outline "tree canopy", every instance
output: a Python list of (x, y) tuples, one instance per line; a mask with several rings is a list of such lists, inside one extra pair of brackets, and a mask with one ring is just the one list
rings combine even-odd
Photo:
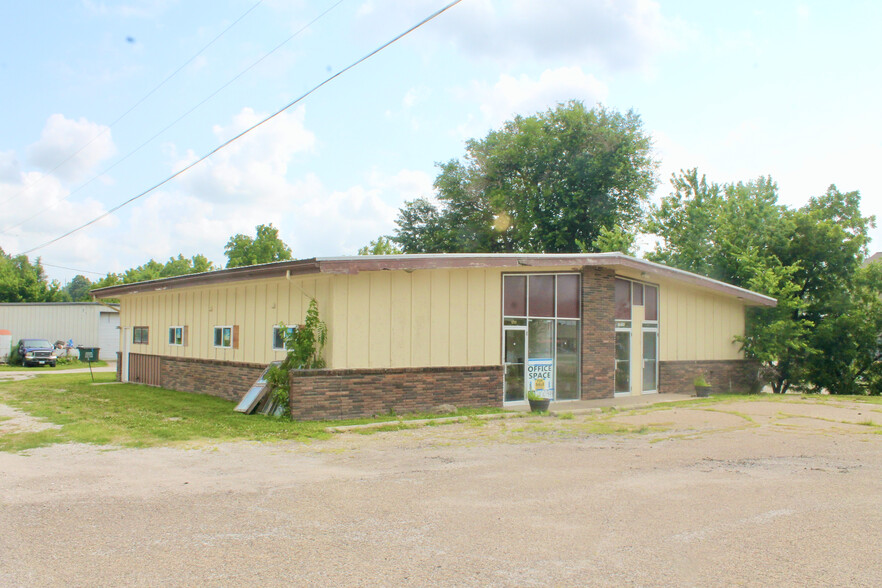
[(400, 211), (393, 239), (406, 253), (433, 252), (577, 252), (583, 249), (596, 250), (595, 244), (603, 229), (632, 228), (642, 220), (646, 201), (655, 188), (656, 161), (651, 156), (651, 139), (644, 131), (640, 117), (632, 111), (623, 114), (600, 106), (588, 110), (581, 102), (573, 101), (528, 117), (516, 117), (482, 139), (468, 140), (464, 159), (439, 164), (440, 172), (436, 178), (437, 202), (424, 197), (406, 203)]
[(386, 255), (401, 254), (402, 252), (400, 248), (396, 246), (388, 236), (380, 236), (378, 239), (370, 241), (368, 245), (361, 247), (358, 251), (358, 255)]
[(260, 224), (256, 228), (256, 234), (255, 238), (242, 234), (237, 234), (230, 238), (225, 247), (225, 254), (228, 260), (226, 267), (231, 268), (292, 259), (292, 250), (278, 237), (278, 229), (271, 224), (267, 225)]
[(91, 288), (98, 288), (177, 276), (210, 271), (217, 269), (211, 261), (201, 254), (197, 254), (188, 259), (180, 254), (176, 257), (172, 257), (165, 263), (158, 262), (152, 259), (140, 266), (127, 270), (122, 273), (109, 273), (103, 278), (91, 284)]
[(32, 264), (26, 255), (11, 256), (7, 254), (0, 247), (0, 302), (52, 302), (64, 300), (64, 295), (57, 281), (48, 281), (39, 258)]
[(709, 182), (694, 169), (672, 177), (673, 192), (652, 209), (646, 228), (662, 238), (661, 244), (647, 258), (773, 296), (779, 301), (777, 307), (751, 310), (742, 340), (746, 354), (765, 363), (774, 391), (785, 392), (791, 388), (817, 391), (824, 389), (834, 393), (881, 392), (878, 336), (882, 334), (881, 269), (861, 267), (867, 253), (868, 231), (875, 219), (861, 215), (859, 192), (841, 192), (834, 186), (796, 210), (778, 203), (777, 185), (768, 177), (722, 186)]

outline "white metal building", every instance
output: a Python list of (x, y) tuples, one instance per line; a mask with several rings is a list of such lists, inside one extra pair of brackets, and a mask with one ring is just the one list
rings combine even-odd
[(75, 303), (0, 303), (0, 328), (10, 331), (13, 344), (23, 338), (45, 338), (51, 342), (72, 340), (75, 346), (100, 347), (100, 359), (115, 360), (119, 349), (119, 329), (120, 321), (118, 305), (109, 305), (93, 302), (77, 302)]

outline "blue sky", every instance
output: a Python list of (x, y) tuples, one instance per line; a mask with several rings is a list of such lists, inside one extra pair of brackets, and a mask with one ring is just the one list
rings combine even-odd
[[(42, 257), (49, 275), (64, 282), (77, 273), (55, 265), (102, 274), (174, 255), (202, 253), (222, 265), (224, 244), (233, 233), (251, 233), (257, 224), (272, 222), (298, 257), (352, 254), (374, 237), (391, 232), (403, 201), (431, 194), (436, 162), (463, 156), (465, 139), (482, 136), (516, 114), (528, 115), (570, 98), (638, 112), (654, 140), (660, 180), (657, 198), (667, 194), (671, 172), (696, 166), (716, 182), (739, 181), (770, 174), (779, 184), (781, 201), (797, 207), (832, 184), (862, 193), (864, 214), (881, 215), (882, 180), (876, 172), (882, 149), (880, 3), (787, 1), (734, 3), (639, 0), (465, 0), (430, 23), (317, 91), (292, 109), (156, 191), (86, 229), (30, 255)], [(80, 2), (7, 2), (0, 4), (0, 88), (0, 248), (18, 254), (84, 223), (158, 182), (446, 4), (444, 0), (212, 0), (84, 0)], [(882, 230), (873, 229), (874, 249), (882, 248)], [(160, 84), (195, 55), (180, 72)]]

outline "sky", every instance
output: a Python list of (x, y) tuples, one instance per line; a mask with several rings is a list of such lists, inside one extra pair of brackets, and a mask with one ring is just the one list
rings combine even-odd
[[(670, 174), (694, 167), (718, 183), (746, 181), (768, 174), (778, 183), (780, 202), (798, 208), (833, 184), (843, 191), (860, 190), (863, 214), (882, 217), (882, 117), (878, 111), (882, 94), (882, 2), (619, 0), (464, 0), (430, 22), (326, 84), (278, 116), (157, 189), (66, 238), (27, 254), (41, 259), (49, 277), (64, 283), (80, 272), (93, 280), (155, 259), (202, 254), (223, 267), (225, 244), (234, 233), (253, 234), (257, 224), (273, 223), (296, 257), (350, 255), (379, 235), (392, 234), (398, 210), (407, 200), (432, 195), (437, 163), (463, 157), (467, 139), (480, 138), (516, 115), (530, 115), (573, 99), (640, 114), (659, 162), (657, 200), (670, 192)], [(164, 180), (448, 4), (449, 0), (84, 0), (63, 3), (35, 0), (0, 3), (0, 230), (0, 248), (13, 255), (29, 251), (97, 217)], [(873, 228), (871, 250), (882, 249), (882, 228)]]

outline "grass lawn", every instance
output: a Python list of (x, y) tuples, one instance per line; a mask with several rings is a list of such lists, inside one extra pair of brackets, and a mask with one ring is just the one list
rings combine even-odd
[[(320, 439), (330, 437), (323, 429), (330, 425), (355, 424), (407, 418), (425, 418), (438, 415), (417, 414), (404, 416), (391, 415), (370, 419), (326, 422), (322, 421), (299, 422), (261, 415), (244, 415), (233, 411), (234, 403), (207, 395), (193, 394), (134, 384), (114, 383), (115, 373), (95, 373), (95, 381), (102, 385), (93, 385), (89, 373), (79, 374), (48, 374), (37, 378), (0, 384), (0, 402), (62, 427), (35, 432), (20, 432), (0, 435), (0, 451), (18, 451), (57, 443), (74, 442), (139, 447), (239, 440), (267, 441)], [(462, 409), (453, 416), (497, 412), (502, 409)]]
[[(59, 363), (54, 367), (46, 366), (26, 367), (19, 365), (0, 365), (0, 372), (11, 371), (33, 371), (38, 374), (41, 371), (52, 371), (69, 369), (88, 368), (90, 363), (86, 362), (80, 362), (79, 360), (63, 364)], [(106, 361), (94, 361), (90, 364), (93, 368), (98, 367), (105, 367), (108, 365)]]

